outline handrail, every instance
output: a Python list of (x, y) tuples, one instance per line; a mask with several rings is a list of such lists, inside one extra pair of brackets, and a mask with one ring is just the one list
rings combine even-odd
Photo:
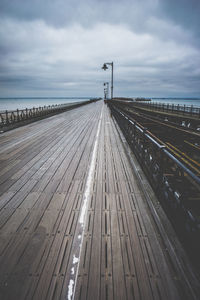
[(42, 117), (63, 112), (72, 108), (78, 107), (93, 102), (100, 100), (98, 99), (91, 99), (88, 101), (84, 101), (71, 103), (63, 104), (59, 104), (44, 106), (29, 108), (13, 110), (14, 111), (9, 111), (7, 110), (3, 112), (0, 112), (0, 128), (4, 127), (9, 126), (13, 124), (40, 117)]
[(155, 145), (160, 149), (158, 150), (164, 151), (166, 155), (172, 159), (175, 163), (179, 165), (182, 170), (192, 178), (196, 183), (200, 185), (200, 178), (197, 176), (181, 162), (172, 154), (171, 154), (169, 150), (167, 150), (165, 146), (161, 144), (158, 143), (155, 139), (145, 132), (145, 130), (135, 124), (126, 114), (122, 113), (119, 109), (115, 107), (116, 110), (129, 122), (135, 126), (136, 126), (139, 131), (149, 140)]

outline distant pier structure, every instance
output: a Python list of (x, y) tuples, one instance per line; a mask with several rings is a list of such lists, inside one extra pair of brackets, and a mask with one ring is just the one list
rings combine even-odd
[(49, 114), (33, 123), (24, 122), (19, 128), (3, 132), (11, 123), (12, 111), (1, 123), (0, 148), (0, 299), (10, 300), (45, 299), (52, 300), (63, 299), (131, 299), (146, 300), (161, 299), (166, 300), (199, 299), (200, 291), (199, 271), (200, 201), (200, 113), (192, 109), (154, 105), (150, 102), (107, 100), (107, 105), (97, 99), (54, 114)]

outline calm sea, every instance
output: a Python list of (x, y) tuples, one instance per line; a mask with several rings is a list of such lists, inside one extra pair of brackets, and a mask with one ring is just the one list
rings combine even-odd
[(80, 98), (80, 97), (65, 97), (59, 98), (61, 97), (55, 98), (56, 97), (51, 98), (47, 98), (42, 97), (44, 98), (0, 98), (0, 111), (22, 109), (29, 108), (52, 105), (59, 104), (67, 104), (77, 102), (86, 101), (90, 99), (91, 98), (84, 97)]
[[(22, 109), (36, 107), (48, 105), (59, 104), (63, 104), (67, 103), (67, 104), (76, 102), (85, 101), (89, 100), (91, 98), (87, 97), (53, 97), (49, 98), (45, 97), (41, 98), (0, 98), (0, 111), (11, 110)], [(171, 103), (182, 105), (200, 107), (200, 98), (151, 98), (153, 103), (154, 102), (167, 103), (173, 104)]]

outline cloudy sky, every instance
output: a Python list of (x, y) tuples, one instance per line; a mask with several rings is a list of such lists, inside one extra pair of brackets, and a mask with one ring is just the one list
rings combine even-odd
[(0, 0), (0, 97), (47, 96), (103, 96), (103, 82), (110, 80), (111, 70), (104, 71), (100, 68), (104, 62), (114, 62), (114, 95), (118, 96), (177, 97), (200, 97), (200, 0), (194, 0), (9, 0)]

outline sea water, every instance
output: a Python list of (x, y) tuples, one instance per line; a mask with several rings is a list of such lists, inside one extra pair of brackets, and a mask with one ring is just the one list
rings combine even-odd
[(76, 102), (80, 102), (89, 100), (91, 98), (85, 97), (57, 97), (59, 98), (53, 97), (34, 98), (30, 98), (26, 97), (28, 98), (0, 98), (0, 111), (6, 111), (4, 110), (12, 111), (17, 109), (21, 109), (37, 107), (41, 107), (50, 105), (61, 104), (67, 104)]
[[(11, 110), (30, 108), (44, 106), (59, 104), (67, 104), (77, 102), (86, 101), (90, 99), (89, 97), (50, 97), (32, 98), (28, 97), (26, 98), (0, 98), (0, 111), (6, 111), (4, 110), (13, 111)], [(189, 106), (193, 105), (195, 107), (200, 107), (200, 98), (151, 98), (152, 103), (153, 102), (166, 103), (178, 105), (184, 105)]]

